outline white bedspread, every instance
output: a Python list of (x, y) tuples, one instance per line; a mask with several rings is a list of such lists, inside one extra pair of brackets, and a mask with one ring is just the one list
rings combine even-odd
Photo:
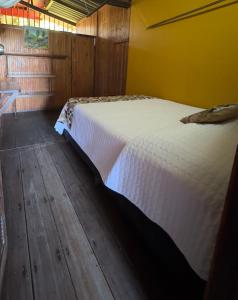
[(125, 196), (145, 213), (152, 220), (159, 225), (167, 232), (184, 255), (191, 266), (201, 278), (207, 279), (216, 236), (223, 206), (238, 137), (238, 121), (222, 125), (205, 125), (183, 124), (179, 121), (182, 117), (196, 112), (200, 109), (164, 100), (153, 99), (148, 100), (119, 102), (80, 104), (75, 107), (71, 129), (61, 122), (63, 118), (63, 111), (55, 127), (58, 132), (62, 133), (63, 129), (67, 129), (71, 136), (88, 156), (97, 168), (105, 184), (113, 190)]
[(97, 168), (103, 180), (105, 181), (117, 158), (124, 146), (133, 138), (139, 135), (146, 134), (150, 132), (156, 132), (161, 129), (182, 126), (182, 123), (178, 121), (184, 116), (199, 111), (200, 109), (165, 100), (151, 99), (152, 100), (128, 101), (124, 101), (105, 103), (99, 103), (79, 104), (75, 107), (71, 129), (61, 123), (60, 119), (63, 119), (64, 108), (59, 119), (56, 124), (55, 129), (61, 134), (65, 128), (81, 148), (89, 157)]
[(105, 183), (109, 188), (125, 196), (138, 207), (152, 220), (159, 225), (167, 232), (184, 255), (191, 266), (202, 279), (207, 279), (215, 242), (225, 198), (238, 140), (238, 120), (224, 125), (202, 125), (190, 124), (136, 138), (124, 148), (113, 167)]

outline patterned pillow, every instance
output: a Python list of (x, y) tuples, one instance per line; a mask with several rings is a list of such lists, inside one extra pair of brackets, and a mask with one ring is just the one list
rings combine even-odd
[(208, 124), (225, 122), (231, 120), (238, 118), (238, 104), (228, 104), (226, 105), (220, 105), (216, 107), (196, 113), (189, 116), (183, 117), (180, 121), (185, 124), (190, 123), (203, 123)]

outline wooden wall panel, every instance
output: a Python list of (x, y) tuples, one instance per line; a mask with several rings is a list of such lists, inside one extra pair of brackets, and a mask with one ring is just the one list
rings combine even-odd
[(113, 82), (117, 83), (114, 87), (114, 91), (112, 91), (116, 94), (124, 94), (126, 89), (127, 66), (128, 49), (129, 43), (127, 42), (120, 42), (118, 43), (114, 43), (114, 51), (113, 51), (115, 54), (114, 63)]
[[(37, 49), (29, 49), (24, 47), (24, 30), (19, 28), (5, 27), (0, 29), (0, 42), (5, 45), (5, 53), (40, 54), (54, 56), (54, 58), (50, 57), (8, 56), (8, 73), (16, 73), (21, 76), (24, 72), (32, 75), (39, 74), (44, 74), (46, 77), (38, 78), (15, 78), (24, 93), (31, 92), (49, 92), (53, 92), (53, 96), (48, 96), (44, 95), (31, 97), (18, 98), (16, 103), (17, 111), (39, 110), (60, 107), (72, 96), (72, 58), (71, 56), (73, 40), (75, 44), (80, 41), (76, 46), (80, 46), (78, 50), (78, 56), (83, 56), (84, 62), (80, 64), (74, 59), (74, 78), (78, 78), (83, 81), (80, 85), (78, 80), (77, 96), (93, 95), (93, 82), (92, 84), (93, 73), (87, 76), (85, 75), (91, 70), (94, 65), (94, 56), (92, 53), (91, 48), (92, 37), (78, 36), (72, 34), (52, 31), (49, 32), (49, 47), (47, 50)], [(4, 79), (7, 75), (6, 66), (6, 56), (0, 56), (0, 78)], [(52, 78), (47, 78), (48, 73), (55, 76)], [(14, 111), (11, 106), (7, 112)], [(85, 51), (88, 46), (90, 48), (89, 52)], [(76, 50), (73, 54), (76, 55)], [(60, 58), (55, 56), (62, 56)], [(77, 75), (75, 72), (79, 72)]]
[(93, 96), (94, 82), (94, 38), (85, 37), (81, 36), (80, 38), (76, 37), (72, 37), (72, 96)]
[(115, 7), (116, 6), (105, 5), (95, 14), (81, 21), (77, 25), (78, 32), (91, 35), (97, 35), (95, 61), (95, 89), (94, 91), (96, 96), (101, 96), (125, 94), (127, 63), (128, 50), (129, 30), (130, 9)]
[[(127, 63), (129, 30), (129, 24), (130, 10), (128, 9), (106, 5), (97, 12), (91, 16), (79, 22), (77, 31), (85, 36), (58, 32), (50, 31), (49, 38), (49, 49), (45, 50), (41, 49), (29, 49), (24, 47), (24, 30), (21, 28), (5, 27), (0, 27), (0, 42), (5, 45), (5, 52), (9, 52), (29, 54), (60, 55), (66, 57), (63, 59), (56, 58), (52, 59), (43, 57), (8, 57), (9, 72), (42, 73), (55, 75), (55, 78), (48, 79), (46, 78), (16, 78), (21, 87), (23, 92), (54, 91), (54, 96), (40, 96), (17, 98), (17, 110), (22, 111), (44, 109), (62, 106), (71, 96), (89, 96), (116, 95), (125, 93)], [(6, 56), (0, 56), (0, 78), (6, 77)], [(96, 36), (96, 47), (93, 47), (93, 38), (85, 35)]]
[(107, 5), (103, 6), (98, 12), (98, 36), (102, 38), (106, 38), (112, 40), (110, 41), (119, 42), (124, 41), (129, 39), (129, 24), (130, 10), (128, 9), (113, 6)]
[(57, 75), (52, 81), (52, 89), (56, 95), (53, 98), (53, 107), (62, 106), (71, 96), (71, 41), (72, 35), (67, 33), (57, 32), (52, 31), (50, 36), (49, 45), (50, 54), (55, 55), (66, 55), (66, 59), (52, 59), (52, 74)]
[(113, 44), (110, 40), (101, 38), (97, 38), (96, 51), (95, 72), (95, 95), (98, 96), (107, 96), (115, 94), (117, 93), (113, 93), (113, 92), (115, 84), (113, 81), (113, 68), (112, 70), (113, 64)]
[(89, 17), (85, 18), (78, 22), (76, 30), (77, 33), (80, 34), (88, 35), (93, 36), (97, 36), (97, 12), (94, 13), (94, 14)]
[[(6, 75), (6, 60), (5, 56), (0, 56), (0, 78), (4, 78)], [(1, 35), (1, 31), (0, 33)]]
[[(25, 111), (27, 111), (44, 110), (53, 108), (52, 99), (48, 99), (51, 97), (35, 96), (34, 97), (20, 98), (20, 97), (17, 99), (16, 108), (18, 112)], [(13, 108), (12, 106), (11, 111), (9, 108), (8, 112), (13, 112)]]
[[(95, 94), (99, 96), (104, 95), (110, 95), (125, 94), (125, 83), (118, 82), (116, 78), (120, 77), (120, 81), (126, 82), (126, 78), (125, 65), (127, 65), (128, 45), (127, 43), (129, 38), (129, 21), (130, 11), (131, 10), (107, 5), (98, 10), (98, 34), (96, 48), (95, 78)], [(125, 42), (123, 49), (118, 45)], [(123, 74), (121, 72), (123, 68)]]

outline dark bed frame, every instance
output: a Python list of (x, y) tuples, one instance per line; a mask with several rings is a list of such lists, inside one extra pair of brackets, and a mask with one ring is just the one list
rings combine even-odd
[[(153, 256), (153, 260), (161, 269), (161, 265), (164, 268), (171, 279), (180, 289), (184, 289), (187, 295), (191, 296), (193, 300), (202, 300), (206, 285), (206, 281), (202, 280), (192, 269), (182, 253), (177, 247), (173, 241), (169, 236), (162, 228), (147, 217), (133, 204), (123, 196), (109, 189), (105, 186), (97, 169), (90, 159), (80, 147), (65, 129), (64, 134), (67, 141), (69, 141), (74, 148), (93, 173), (96, 184), (101, 184), (112, 196), (115, 200), (115, 203), (113, 203), (126, 220), (133, 228), (141, 239), (148, 250), (148, 253)], [(184, 299), (188, 299), (185, 296)]]

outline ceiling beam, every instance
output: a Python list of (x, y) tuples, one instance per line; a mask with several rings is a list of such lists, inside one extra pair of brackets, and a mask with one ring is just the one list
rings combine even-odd
[(129, 8), (131, 5), (131, 0), (106, 0), (104, 1), (94, 10), (87, 15), (88, 18), (90, 16), (97, 11), (102, 7), (107, 4), (109, 5), (125, 8)]
[(62, 17), (61, 17), (49, 12), (46, 10), (40, 8), (25, 1), (21, 0), (20, 3), (25, 6), (31, 9), (46, 15), (50, 17), (54, 18), (71, 25), (76, 26), (76, 23), (68, 20)]
[(109, 5), (121, 7), (125, 8), (129, 8), (131, 5), (131, 0), (109, 0), (108, 3)]

